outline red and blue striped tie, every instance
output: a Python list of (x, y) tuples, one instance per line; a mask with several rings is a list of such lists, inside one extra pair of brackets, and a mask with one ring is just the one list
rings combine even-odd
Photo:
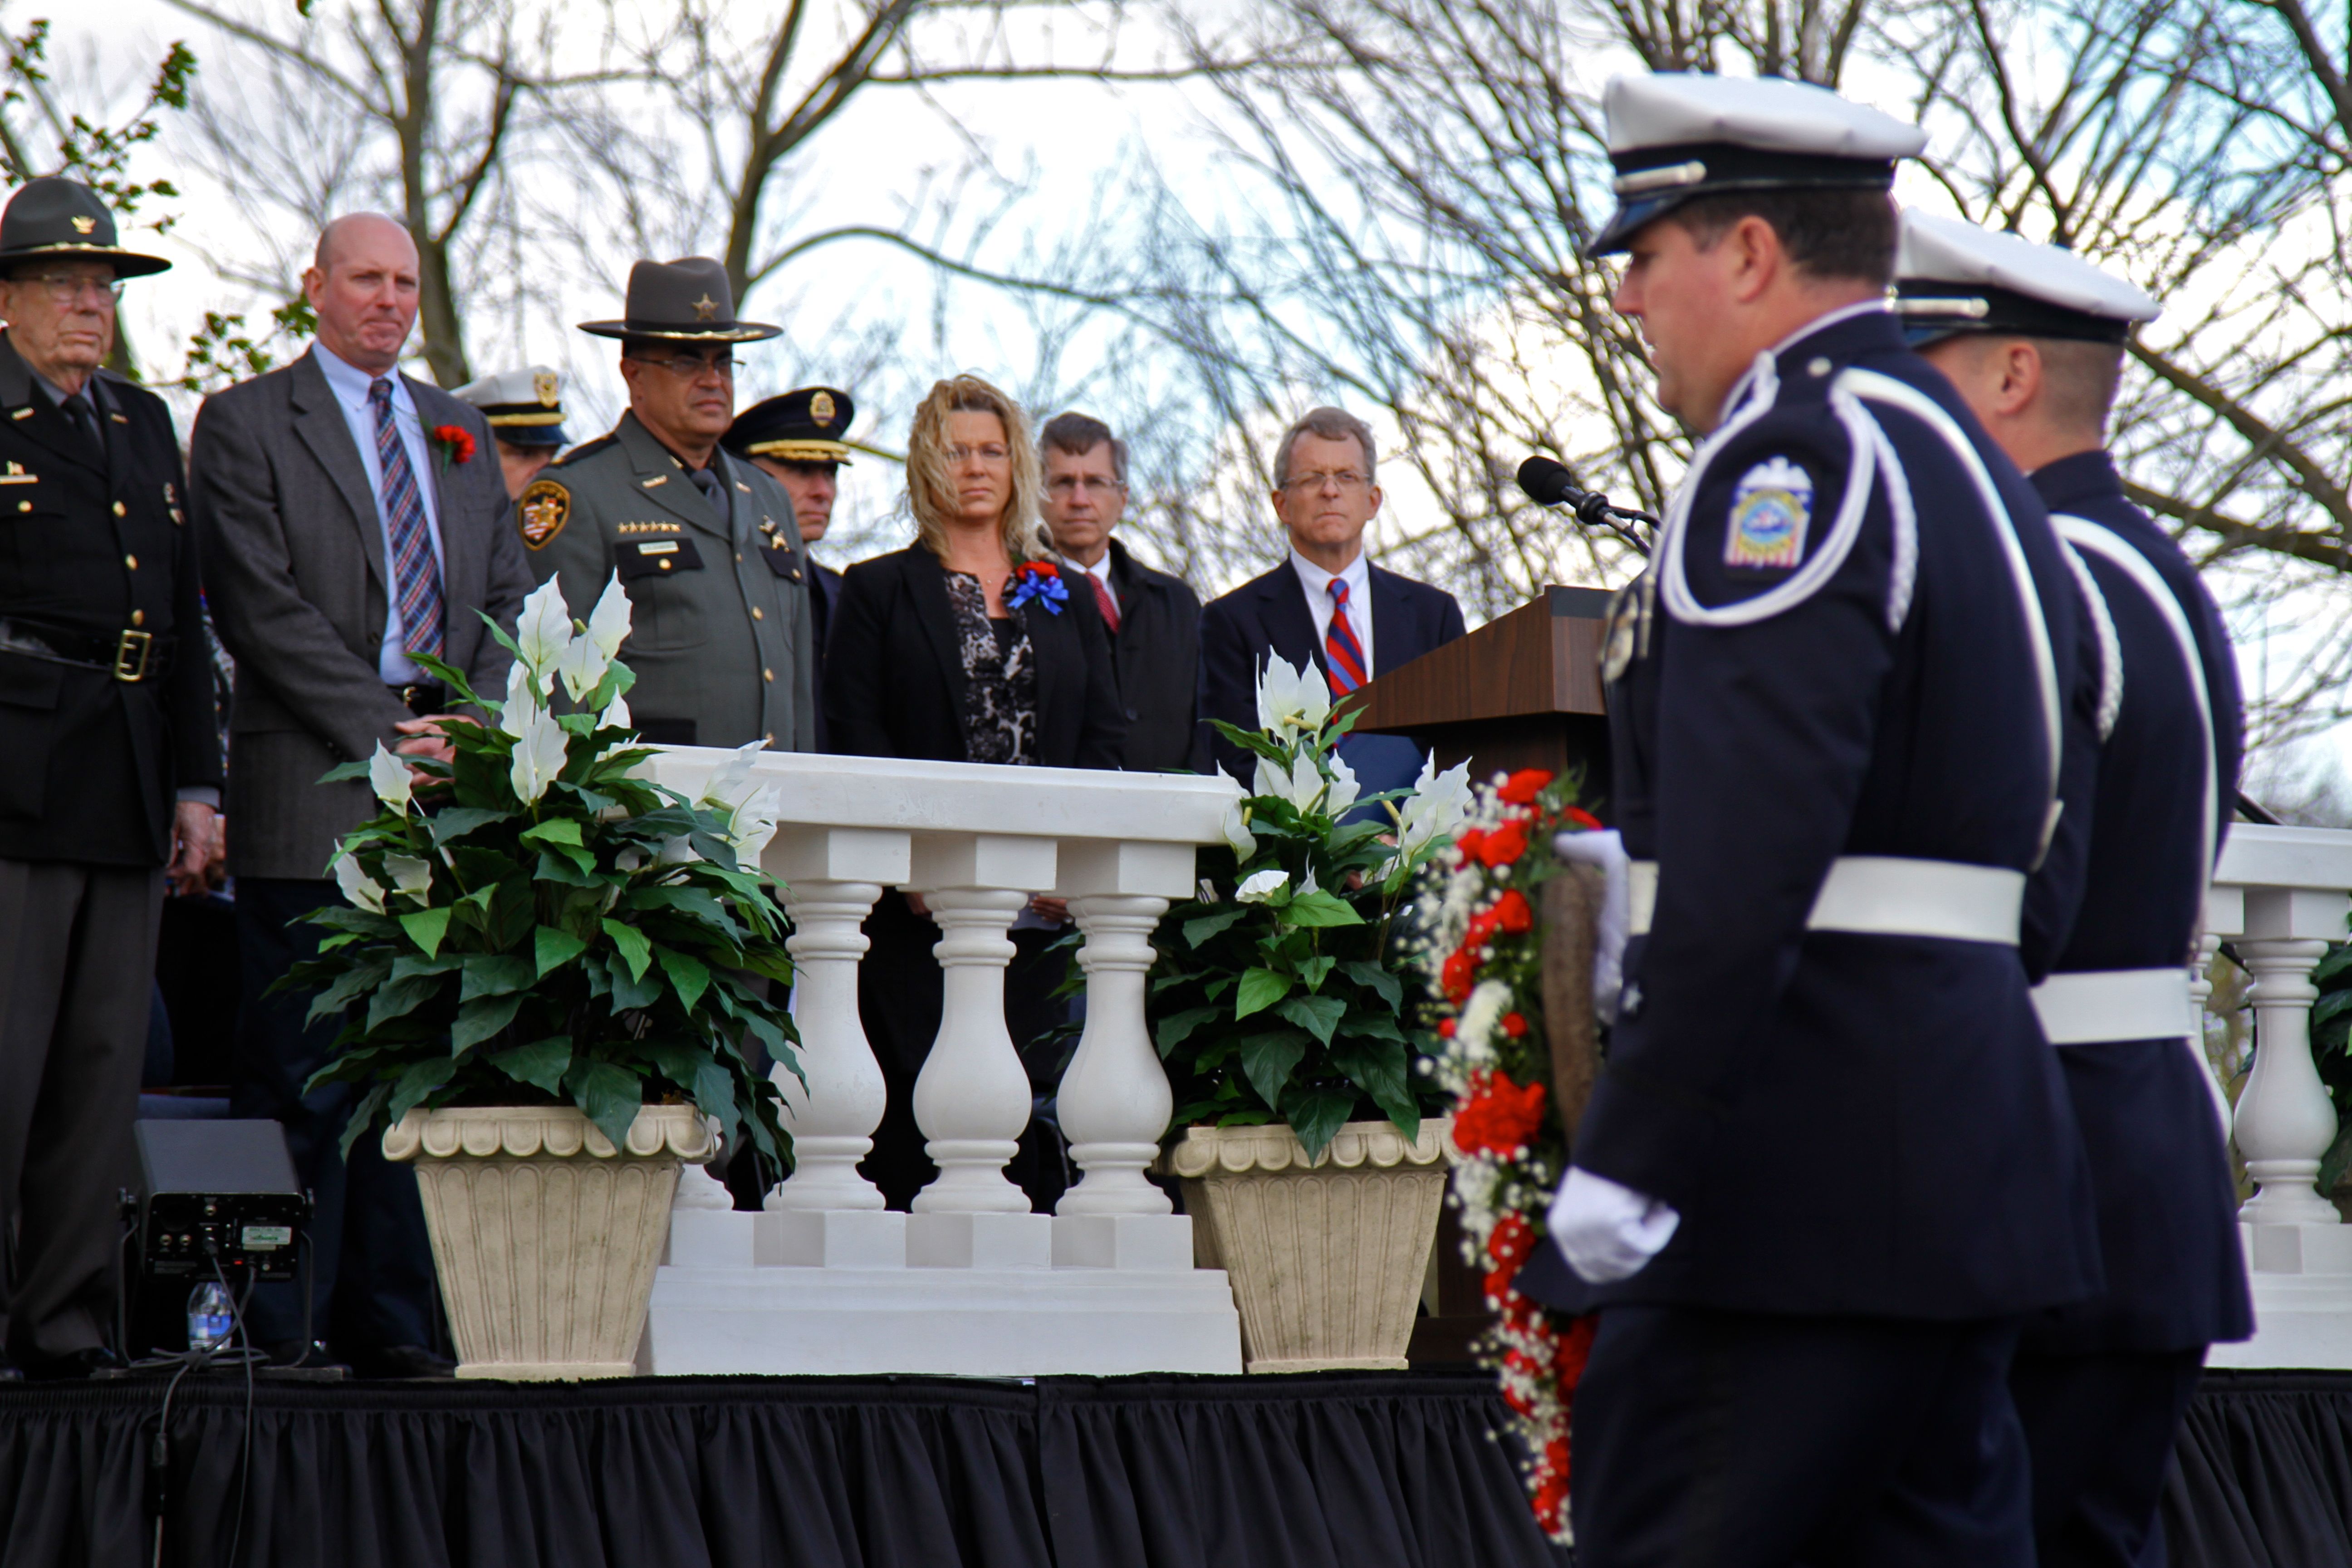
[(1326, 635), (1327, 677), (1335, 697), (1354, 691), (1369, 680), (1365, 658), (1348, 614), (1350, 587), (1343, 579), (1332, 578), (1327, 588), (1333, 601), (1333, 614)]
[(372, 380), (368, 395), (373, 413), (382, 485), (382, 504), (396, 578), (395, 590), (405, 652), (438, 658), (443, 650), (443, 592), (418, 484), (396, 426), (392, 406), (392, 384), (388, 377)]

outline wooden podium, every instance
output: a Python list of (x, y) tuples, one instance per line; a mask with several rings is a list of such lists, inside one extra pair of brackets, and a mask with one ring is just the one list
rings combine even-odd
[(1357, 693), (1358, 731), (1404, 735), (1434, 754), (1441, 769), (1468, 759), (1474, 779), (1534, 766), (1560, 773), (1580, 765), (1584, 771), (1583, 805), (1607, 821), (1607, 722), (1600, 670), (1603, 620), (1611, 595), (1606, 590), (1551, 585), (1537, 600), (1370, 682)]
[[(1538, 599), (1367, 684), (1357, 696), (1360, 731), (1406, 735), (1446, 768), (1467, 759), (1474, 779), (1533, 766), (1559, 773), (1582, 768), (1582, 804), (1608, 822), (1608, 735), (1600, 666), (1608, 591), (1551, 585)], [(1470, 1342), (1490, 1323), (1479, 1273), (1462, 1260), (1460, 1227), (1450, 1206), (1443, 1210), (1433, 1255), (1434, 1300), (1415, 1326), (1407, 1356), (1417, 1366), (1458, 1366), (1470, 1363)]]

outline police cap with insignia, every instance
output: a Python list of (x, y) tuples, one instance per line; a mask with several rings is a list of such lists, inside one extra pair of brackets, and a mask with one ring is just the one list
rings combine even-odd
[(850, 460), (850, 447), (841, 439), (855, 415), (854, 403), (848, 394), (824, 386), (798, 389), (761, 402), (738, 416), (720, 443), (738, 456), (799, 463), (844, 464)]
[(454, 389), (452, 395), (479, 407), (497, 439), (510, 446), (560, 447), (569, 443), (562, 424), (561, 375), (550, 367), (533, 365), (483, 377)]
[(710, 258), (691, 257), (667, 263), (641, 260), (633, 266), (627, 286), (623, 320), (580, 323), (580, 330), (595, 335), (621, 339), (648, 339), (686, 342), (730, 342), (760, 341), (778, 336), (783, 329), (776, 325), (736, 321), (731, 290), (722, 264)]
[(2066, 250), (1954, 219), (1907, 210), (1902, 216), (1896, 264), (1897, 308), (1914, 347), (1965, 331), (2123, 344), (2136, 324), (2157, 318), (2161, 307), (2148, 294)]
[(29, 181), (11, 197), (0, 217), (0, 275), (6, 275), (24, 263), (45, 259), (89, 259), (110, 262), (117, 279), (151, 275), (169, 269), (171, 261), (125, 249), (119, 245), (114, 216), (97, 194), (81, 183), (58, 176), (47, 176)]
[(1751, 79), (1686, 73), (1612, 78), (1603, 95), (1617, 210), (1587, 248), (1594, 258), (1625, 250), (1634, 232), (1694, 198), (1729, 191), (1821, 188), (1892, 189), (1895, 160), (1918, 153), (1926, 141), (1918, 128), (1812, 85), (1775, 79)]

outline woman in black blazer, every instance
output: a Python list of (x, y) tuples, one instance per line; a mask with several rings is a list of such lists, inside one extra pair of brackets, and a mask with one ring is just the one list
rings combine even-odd
[[(1108, 642), (1092, 594), (1068, 591), (1038, 524), (1039, 460), (1024, 416), (1010, 397), (975, 376), (937, 383), (917, 414), (908, 444), (908, 485), (919, 538), (914, 545), (848, 568), (833, 611), (824, 667), (826, 749), (836, 753), (1065, 767), (1117, 768), (1125, 734)], [(940, 933), (917, 900), (887, 890), (864, 927), (871, 945), (860, 969), (860, 1015), (887, 1085), (887, 1108), (862, 1171), (899, 1210), (936, 1174), (912, 1116), (912, 1087), (940, 1027), (942, 984), (931, 950)], [(1018, 952), (1007, 975), (1007, 1027), (1023, 1047), (1052, 1026), (1056, 964), (1044, 958), (1065, 917), (1055, 901), (1037, 899), (1011, 932)], [(1011, 1173), (1042, 1207), (1060, 1190), (1058, 1141), (1033, 1136)], [(1032, 1059), (1033, 1082), (1050, 1094), (1055, 1063)]]

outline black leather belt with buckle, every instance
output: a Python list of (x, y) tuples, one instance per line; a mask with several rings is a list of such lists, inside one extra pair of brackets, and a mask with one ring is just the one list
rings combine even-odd
[(16, 617), (0, 617), (0, 652), (13, 653), (82, 668), (100, 669), (125, 683), (138, 683), (161, 678), (172, 662), (173, 640), (143, 630), (126, 629), (110, 637)]

